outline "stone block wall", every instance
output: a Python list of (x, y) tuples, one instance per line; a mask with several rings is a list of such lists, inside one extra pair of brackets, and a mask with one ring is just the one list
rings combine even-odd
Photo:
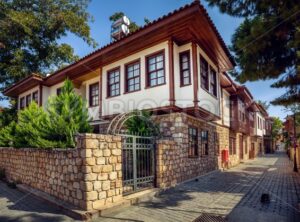
[[(159, 124), (162, 135), (164, 139), (157, 141), (157, 160), (156, 158), (157, 166), (157, 186), (163, 188), (171, 186), (184, 181), (198, 176), (214, 170), (218, 169), (218, 151), (214, 139), (214, 134), (217, 130), (216, 125), (206, 122), (183, 113), (173, 113), (171, 114), (163, 115), (155, 117), (155, 121)], [(188, 130), (189, 126), (197, 128), (199, 133), (202, 130), (207, 130), (209, 133), (209, 138), (208, 142), (209, 152), (207, 156), (200, 156), (200, 150), (198, 151), (199, 155), (195, 157), (188, 157), (188, 150), (189, 146), (188, 137)]]
[(49, 194), (61, 200), (76, 206), (83, 210), (89, 210), (98, 209), (104, 206), (122, 199), (122, 180), (121, 147), (121, 138), (107, 135), (83, 134), (77, 137), (77, 147), (74, 149), (45, 149), (23, 148), (19, 149), (11, 148), (0, 148), (0, 168), (4, 168), (7, 176), (8, 180), (24, 184)]

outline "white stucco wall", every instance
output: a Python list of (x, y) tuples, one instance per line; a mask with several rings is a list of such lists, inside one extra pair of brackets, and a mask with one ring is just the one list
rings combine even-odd
[[(198, 46), (197, 47), (198, 72), (199, 86), (198, 96), (199, 102), (199, 106), (204, 109), (218, 116), (220, 116), (220, 77), (218, 73), (218, 69), (215, 64), (211, 61), (204, 51)], [(216, 71), (217, 75), (217, 97), (216, 97), (201, 87), (200, 64), (200, 55), (203, 56), (210, 66)], [(208, 82), (210, 77), (209, 75)]]
[[(193, 102), (194, 98), (193, 85), (194, 80), (193, 75), (193, 71), (192, 66), (193, 68), (192, 61), (193, 63), (192, 56), (192, 48), (191, 43), (178, 47), (175, 43), (174, 46), (174, 82), (176, 105), (177, 106), (181, 108), (192, 107), (194, 106)], [(190, 65), (191, 85), (180, 87), (180, 67), (179, 54), (182, 52), (186, 51), (189, 50), (190, 54)]]
[(255, 115), (255, 127), (256, 135), (259, 136), (263, 136), (265, 134), (265, 130), (263, 129), (263, 125), (260, 129), (258, 126), (258, 122), (257, 118), (258, 116), (261, 120), (261, 124), (265, 124), (264, 123), (265, 120), (263, 116), (260, 112), (256, 112)]
[[(99, 106), (90, 107), (89, 104), (88, 97), (89, 99), (89, 86), (96, 83), (99, 83), (99, 77), (96, 77), (94, 78), (83, 82), (80, 89), (80, 92), (83, 98), (85, 98), (88, 109), (88, 112), (92, 122), (93, 121), (99, 120)], [(100, 90), (99, 93), (101, 93)], [(100, 94), (99, 95), (100, 97)]]
[[(137, 109), (157, 108), (169, 105), (169, 83), (168, 50), (168, 46), (167, 42), (164, 42), (127, 57), (120, 60), (116, 62), (103, 67), (102, 72), (103, 77), (102, 80), (103, 103), (102, 110), (102, 115), (104, 116), (128, 112)], [(146, 66), (145, 56), (159, 51), (165, 49), (165, 76), (166, 84), (158, 86), (151, 88), (146, 88), (146, 80), (145, 75), (146, 69), (145, 64)], [(125, 71), (124, 73), (125, 64), (138, 59), (140, 59), (141, 90), (136, 92), (129, 93), (125, 93), (124, 85)], [(120, 95), (112, 98), (107, 98), (107, 71), (120, 66)]]

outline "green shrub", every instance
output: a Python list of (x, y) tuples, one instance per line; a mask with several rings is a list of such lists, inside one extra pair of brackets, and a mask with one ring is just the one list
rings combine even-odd
[(15, 138), (14, 134), (15, 135), (16, 124), (13, 120), (8, 126), (3, 127), (0, 131), (0, 147), (12, 147), (14, 146)]
[(62, 93), (58, 96), (49, 98), (48, 102), (47, 113), (43, 108), (38, 106), (34, 101), (26, 109), (19, 111), (17, 123), (13, 122), (9, 125), (0, 130), (0, 146), (7, 147), (21, 147), (44, 148), (52, 148), (57, 147), (61, 148), (70, 147), (75, 147), (75, 137), (77, 133), (86, 133), (91, 132), (92, 128), (89, 124), (88, 112), (85, 103), (81, 97), (75, 93), (71, 80), (66, 80), (62, 89)]
[(126, 130), (127, 129), (131, 134), (150, 135), (158, 135), (159, 130), (158, 129), (157, 125), (151, 120), (151, 113), (147, 111), (142, 111), (134, 110), (136, 111), (132, 111), (130, 119), (129, 117), (125, 123)]
[(56, 96), (49, 99), (47, 108), (50, 118), (50, 122), (49, 126), (50, 130), (49, 134), (52, 140), (59, 141), (63, 142), (67, 147), (75, 147), (75, 142), (74, 138), (77, 133), (85, 133), (93, 131), (89, 123), (89, 119), (88, 112), (86, 107), (86, 103), (83, 101), (82, 97), (74, 92), (74, 88), (70, 80), (66, 80), (59, 96)]

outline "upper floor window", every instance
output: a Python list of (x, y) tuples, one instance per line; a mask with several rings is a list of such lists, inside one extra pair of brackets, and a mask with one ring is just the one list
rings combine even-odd
[(89, 86), (89, 104), (91, 107), (94, 106), (98, 106), (99, 104), (99, 84), (98, 82)]
[(215, 96), (217, 97), (217, 78), (216, 71), (211, 68), (213, 67), (210, 67), (210, 93), (211, 93)]
[(189, 144), (188, 155), (189, 157), (193, 157), (198, 156), (198, 130), (196, 128), (190, 127), (189, 126), (188, 133)]
[(117, 68), (108, 72), (107, 81), (107, 97), (111, 97), (120, 95), (120, 68)]
[(33, 92), (32, 96), (32, 100), (38, 104), (38, 91), (34, 92)]
[(57, 88), (56, 93), (57, 97), (58, 96), (61, 94), (62, 90), (62, 88)]
[(208, 154), (208, 131), (201, 131), (201, 156), (209, 155)]
[(200, 67), (201, 83), (201, 87), (207, 90), (209, 90), (208, 78), (209, 72), (209, 68), (208, 63), (202, 56), (200, 59)]
[(23, 97), (21, 98), (20, 99), (20, 109), (24, 109), (25, 107), (25, 98)]
[(164, 52), (160, 52), (156, 54), (146, 57), (147, 83), (147, 87), (151, 87), (165, 84), (165, 69)]
[(132, 92), (140, 90), (140, 61), (135, 61), (137, 62), (134, 62), (125, 66), (125, 77), (126, 75), (125, 84), (125, 92)]
[(26, 96), (26, 107), (28, 107), (30, 105), (31, 101), (31, 95), (32, 94)]
[(190, 66), (190, 53), (191, 52), (188, 51), (180, 53), (180, 85), (183, 86), (190, 85), (191, 83)]

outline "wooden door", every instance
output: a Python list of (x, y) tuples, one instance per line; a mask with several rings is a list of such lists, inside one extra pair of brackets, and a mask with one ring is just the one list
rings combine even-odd
[(240, 157), (241, 161), (244, 157), (244, 152), (243, 141), (243, 137), (244, 136), (240, 135), (239, 140), (239, 145)]

